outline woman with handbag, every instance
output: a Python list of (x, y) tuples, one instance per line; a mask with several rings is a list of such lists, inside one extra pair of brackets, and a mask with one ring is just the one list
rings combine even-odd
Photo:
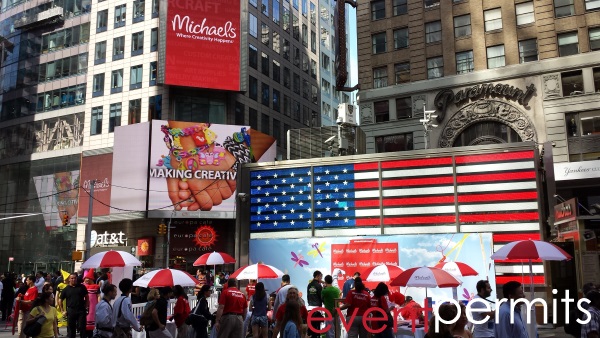
[[(389, 293), (389, 288), (384, 282), (380, 282), (377, 286), (373, 292), (373, 296), (371, 299), (371, 308), (379, 308), (386, 314), (388, 318), (388, 322), (382, 322), (372, 321), (371, 323), (372, 329), (377, 330), (381, 329), (384, 324), (386, 326), (381, 332), (375, 335), (376, 338), (394, 338), (393, 327), (393, 323), (394, 321), (393, 316), (390, 312), (388, 305), (388, 301), (386, 297)], [(381, 318), (381, 314), (373, 311), (373, 316)]]
[[(208, 338), (208, 334), (207, 330), (209, 322), (214, 319), (210, 312), (208, 302), (208, 298), (210, 298), (212, 291), (210, 285), (203, 285), (197, 295), (198, 300), (197, 305), (193, 310), (189, 321), (196, 333), (195, 338)], [(201, 315), (204, 319), (200, 318)]]
[(56, 308), (52, 306), (55, 300), (53, 293), (42, 293), (33, 303), (29, 318), (26, 322), (26, 326), (24, 330), (25, 332), (29, 326), (32, 325), (43, 317), (45, 317), (45, 319), (41, 325), (41, 329), (39, 333), (33, 337), (46, 338), (58, 338), (58, 333), (57, 312)]

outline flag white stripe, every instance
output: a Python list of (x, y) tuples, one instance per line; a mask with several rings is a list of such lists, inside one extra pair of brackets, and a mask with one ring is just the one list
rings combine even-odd
[(493, 232), (497, 233), (504, 232), (513, 232), (536, 231), (540, 231), (540, 226), (538, 223), (530, 222), (528, 223), (501, 223), (479, 224), (472, 224), (460, 225), (460, 232)]
[(379, 190), (368, 190), (366, 191), (355, 191), (355, 198), (379, 198)]
[(453, 167), (437, 167), (433, 168), (406, 169), (399, 170), (383, 171), (382, 178), (387, 178), (410, 177), (426, 176), (439, 175), (444, 175), (453, 174)]
[(458, 185), (457, 189), (459, 193), (480, 192), (485, 192), (515, 190), (535, 189), (537, 188), (535, 180), (530, 182), (522, 182), (500, 183), (485, 184), (469, 185)]
[(358, 217), (371, 217), (375, 216), (379, 217), (380, 215), (380, 209), (356, 209), (355, 212), (355, 216)]
[(378, 180), (379, 178), (379, 173), (376, 171), (372, 171), (374, 172), (355, 172), (354, 175), (355, 180), (366, 180), (373, 179)]
[(528, 210), (538, 210), (538, 202), (521, 202), (519, 203), (504, 203), (482, 204), (459, 205), (459, 212), (474, 212), (501, 211)]
[(457, 166), (457, 173), (460, 174), (467, 173), (488, 172), (492, 172), (512, 170), (533, 169), (534, 165), (533, 161), (529, 160), (526, 162), (509, 162), (490, 164), (467, 165), (465, 166)]
[(454, 194), (454, 186), (439, 186), (437, 187), (423, 187), (417, 188), (395, 189), (387, 189), (382, 192), (384, 197), (404, 196), (425, 195), (435, 195), (450, 194)]
[(391, 208), (383, 209), (384, 216), (402, 215), (429, 214), (444, 214), (455, 213), (455, 205), (434, 205), (436, 206), (417, 207), (395, 208)]
[[(512, 273), (519, 274), (523, 273), (528, 274), (530, 273), (528, 263), (524, 264), (523, 266), (519, 265), (495, 265), (495, 269), (496, 273)], [(532, 265), (532, 269), (534, 274), (543, 274), (545, 270), (542, 263)], [(526, 282), (528, 281), (528, 277), (525, 278)]]
[(446, 225), (424, 226), (420, 225), (418, 226), (388, 226), (384, 227), (384, 234), (388, 235), (399, 234), (414, 234), (437, 233), (453, 233), (457, 232), (455, 225)]

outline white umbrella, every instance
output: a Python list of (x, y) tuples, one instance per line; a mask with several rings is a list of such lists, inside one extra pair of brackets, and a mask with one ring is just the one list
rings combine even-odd
[(283, 272), (276, 268), (272, 266), (264, 264), (256, 263), (258, 264), (249, 265), (241, 268), (234, 272), (230, 277), (235, 278), (239, 280), (249, 280), (266, 279), (270, 279), (281, 278), (284, 274)]
[(401, 267), (396, 265), (390, 265), (384, 264), (376, 266), (370, 268), (363, 273), (364, 280), (370, 282), (387, 282), (395, 278), (406, 270)]
[(129, 253), (122, 251), (117, 251), (112, 250), (108, 251), (102, 252), (96, 254), (92, 256), (82, 264), (81, 268), (85, 269), (98, 268), (118, 267), (133, 266), (142, 266), (141, 262), (135, 257)]
[(138, 279), (133, 283), (134, 286), (147, 287), (162, 287), (179, 285), (182, 286), (194, 286), (200, 282), (195, 278), (195, 277), (184, 271), (173, 269), (162, 269), (158, 270), (152, 271), (144, 275)]

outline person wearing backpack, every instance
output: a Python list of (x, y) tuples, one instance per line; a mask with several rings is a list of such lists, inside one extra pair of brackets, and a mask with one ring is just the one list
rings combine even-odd
[(140, 325), (132, 311), (132, 305), (129, 296), (132, 290), (133, 282), (130, 278), (124, 278), (119, 284), (119, 289), (123, 295), (115, 302), (113, 310), (113, 317), (115, 318), (114, 337), (117, 338), (132, 338), (131, 328), (139, 332), (141, 331)]
[(592, 290), (586, 294), (586, 298), (590, 300), (588, 311), (590, 315), (590, 319), (587, 323), (582, 326), (581, 331), (581, 338), (600, 338), (600, 292), (596, 290)]
[(53, 305), (55, 300), (53, 293), (46, 293), (42, 293), (32, 304), (32, 309), (28, 318), (25, 324), (25, 326), (29, 325), (38, 320), (41, 315), (47, 318), (42, 325), (40, 333), (35, 338), (58, 338), (57, 312)]
[(100, 336), (104, 338), (112, 338), (114, 330), (114, 324), (113, 310), (112, 306), (110, 302), (116, 298), (117, 290), (116, 286), (109, 283), (105, 283), (103, 289), (101, 290), (104, 296), (100, 302), (96, 305), (95, 312), (95, 323), (96, 327), (94, 331), (93, 337), (97, 337)]

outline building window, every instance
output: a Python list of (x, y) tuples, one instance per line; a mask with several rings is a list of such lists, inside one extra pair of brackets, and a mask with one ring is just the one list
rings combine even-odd
[(505, 66), (505, 54), (504, 45), (498, 45), (496, 46), (492, 46), (487, 48), (487, 61), (488, 69), (496, 68)]
[(105, 63), (106, 53), (106, 41), (102, 41), (95, 44), (95, 53), (94, 64), (96, 65), (100, 64)]
[(273, 31), (272, 48), (275, 53), (280, 54), (280, 46), (281, 48), (280, 41), (280, 36), (279, 32), (275, 31)]
[(473, 51), (466, 51), (462, 52), (456, 53), (456, 66), (457, 74), (461, 74), (473, 72), (474, 70)]
[(566, 16), (570, 16), (575, 14), (573, 0), (554, 0), (554, 4), (555, 16), (558, 18)]
[(600, 1), (598, 0), (585, 0), (585, 7), (587, 11), (595, 10), (600, 9)]
[(494, 8), (496, 9), (492, 9), (484, 11), (484, 16), (485, 24), (484, 22), (485, 30), (486, 32), (498, 30), (502, 30), (502, 25), (501, 8)]
[(131, 51), (131, 56), (135, 56), (140, 55), (143, 53), (144, 33), (143, 31), (135, 33), (132, 34)]
[(579, 50), (578, 49), (578, 39), (577, 32), (569, 32), (567, 33), (559, 34), (557, 38), (558, 42), (559, 50), (559, 56), (566, 56), (571, 55), (578, 54)]
[(402, 14), (407, 14), (407, 0), (392, 0), (393, 8), (393, 16), (404, 15)]
[(394, 65), (395, 77), (395, 84), (405, 83), (410, 82), (410, 65), (409, 61), (404, 63), (398, 63)]
[(118, 69), (120, 70), (113, 70), (111, 76), (111, 94), (114, 93), (122, 92), (123, 82), (123, 69)]
[(302, 25), (302, 42), (303, 46), (308, 47), (308, 29), (307, 25), (303, 24)]
[(309, 64), (308, 55), (306, 53), (302, 53), (302, 70), (306, 73), (310, 72), (309, 71)]
[(96, 32), (98, 33), (103, 32), (107, 30), (108, 20), (108, 10), (102, 10), (97, 13), (97, 25)]
[(440, 1), (438, 0), (424, 0), (424, 4), (425, 8), (431, 8), (438, 7), (440, 3)]
[(310, 2), (310, 20), (311, 24), (316, 25), (316, 16), (317, 18), (316, 11), (316, 6), (314, 3)]
[(294, 100), (293, 103), (293, 109), (292, 116), (295, 121), (300, 122), (301, 116), (301, 105), (298, 101)]
[(135, 99), (129, 101), (129, 118), (128, 123), (129, 125), (136, 124), (141, 122), (141, 99)]
[(124, 55), (124, 42), (125, 44), (124, 36), (116, 38), (113, 39), (113, 61), (123, 59)]
[(258, 37), (257, 32), (257, 19), (253, 14), (249, 13), (249, 19), (248, 23), (249, 27), (249, 31), (250, 35), (256, 38)]
[(159, 0), (152, 0), (152, 18), (157, 18), (159, 13)]
[(270, 64), (269, 57), (266, 53), (262, 52), (261, 55), (261, 70), (263, 75), (269, 76), (270, 72), (270, 68), (269, 70)]
[(275, 24), (279, 25), (280, 23), (280, 4), (278, 0), (273, 0), (273, 12), (272, 19)]
[(594, 68), (593, 70), (594, 88), (596, 92), (600, 93), (600, 68)]
[(388, 99), (383, 101), (378, 101), (374, 102), (375, 123), (376, 122), (384, 122), (389, 121), (389, 103)]
[(261, 10), (262, 14), (266, 15), (268, 18), (269, 14), (269, 0), (262, 0), (261, 3)]
[(270, 129), (270, 119), (269, 115), (265, 114), (261, 114), (261, 129), (260, 131), (268, 135), (270, 135), (271, 134)]
[(262, 97), (261, 103), (266, 106), (269, 107), (270, 105), (270, 98), (269, 100), (270, 94), (270, 88), (268, 84), (264, 83), (262, 83), (261, 97)]
[(288, 96), (284, 95), (283, 106), (284, 115), (289, 116), (291, 116), (291, 100)]
[(292, 14), (293, 30), (293, 37), (298, 41), (300, 41), (300, 28), (299, 21), (298, 17), (294, 14)]
[(289, 68), (285, 67), (284, 66), (283, 75), (283, 83), (285, 88), (291, 89), (291, 72)]
[(403, 134), (399, 134), (383, 136), (379, 136), (375, 137), (375, 145), (377, 153), (392, 152), (413, 150), (413, 138), (412, 133), (405, 133)]
[(534, 8), (532, 0), (531, 2), (520, 3), (515, 5), (517, 26), (529, 24), (535, 22)]
[(396, 49), (400, 49), (408, 47), (408, 28), (400, 28), (402, 29), (397, 29), (393, 31), (394, 41), (394, 48)]
[(382, 33), (373, 34), (372, 37), (372, 50), (373, 54), (377, 54), (386, 52), (386, 32), (380, 32)]
[(530, 39), (524, 40), (518, 42), (519, 49), (519, 53), (520, 63), (530, 62), (538, 60), (537, 41), (536, 39)]
[(596, 27), (598, 28), (590, 28), (589, 31), (589, 35), (590, 47), (591, 51), (595, 51), (600, 50), (600, 27)]
[(561, 81), (563, 96), (570, 96), (574, 95), (583, 94), (583, 78), (581, 69), (576, 71), (574, 71), (561, 73)]
[(257, 1), (255, 0), (249, 0), (249, 3), (255, 7), (256, 9), (257, 5)]
[(410, 118), (412, 117), (412, 101), (411, 97), (405, 97), (401, 98), (397, 98), (396, 101), (396, 111), (397, 119), (401, 119)]
[(274, 118), (273, 121), (273, 133), (272, 135), (276, 140), (279, 146), (285, 146), (285, 145), (281, 143), (281, 126), (280, 121)]
[(251, 76), (249, 76), (249, 88), (248, 92), (249, 94), (249, 98), (250, 98), (256, 101), (257, 99), (258, 84), (257, 79)]
[(142, 87), (143, 71), (143, 66), (141, 65), (137, 65), (139, 66), (135, 66), (131, 67), (130, 76), (130, 90), (137, 89)]
[(115, 7), (114, 21), (114, 28), (116, 28), (121, 27), (125, 25), (126, 15), (126, 4), (124, 4)]
[(470, 15), (461, 15), (463, 16), (454, 17), (454, 29), (455, 37), (471, 36), (471, 26)]
[[(162, 95), (157, 95), (155, 96), (150, 96), (149, 99), (149, 106), (148, 115), (151, 120), (158, 120), (162, 119)], [(242, 119), (244, 110), (242, 108)], [(237, 118), (237, 113), (236, 116)]]
[(316, 32), (312, 30), (311, 31), (311, 52), (316, 53), (316, 47), (317, 43), (316, 36)]
[(150, 63), (150, 77), (149, 82), (150, 86), (152, 86), (156, 85), (157, 73), (157, 62), (155, 61)]
[(442, 36), (441, 31), (442, 30), (441, 25), (441, 21), (433, 21), (435, 22), (430, 22), (425, 24), (425, 33), (426, 43), (432, 43), (436, 42), (441, 41)]
[(308, 0), (302, 0), (302, 15), (305, 17), (307, 17), (308, 11)]
[(273, 110), (280, 112), (280, 93), (278, 90), (274, 89), (273, 90)]
[(311, 59), (311, 63), (310, 72), (312, 78), (315, 79), (317, 78), (317, 67), (318, 69), (317, 62), (315, 60)]
[(257, 130), (258, 130), (258, 114), (256, 110), (252, 108), (249, 108), (249, 124), (252, 129)]
[(330, 57), (324, 53), (321, 53), (321, 68), (322, 66), (323, 70), (328, 71), (330, 70)]
[(97, 74), (93, 76), (93, 97), (103, 96), (104, 94), (104, 81), (105, 77), (104, 73), (100, 73), (102, 74)]
[(381, 67), (373, 69), (373, 88), (380, 88), (385, 87), (388, 85), (387, 72), (387, 66), (383, 66), (385, 67)]
[(153, 28), (151, 31), (151, 40), (150, 51), (152, 52), (157, 51), (158, 43), (158, 30), (157, 28)]
[(268, 25), (263, 22), (261, 22), (261, 40), (264, 45), (269, 46), (270, 46), (270, 30)]
[(290, 33), (290, 12), (285, 3), (284, 2), (283, 13), (283, 19), (282, 17), (283, 24), (282, 26), (283, 30), (289, 33)]
[(317, 86), (311, 85), (311, 100), (313, 104), (317, 105), (318, 103), (318, 98), (319, 100), (318, 93), (318, 88), (316, 87)]
[(144, 21), (145, 7), (145, 1), (143, 0), (135, 0), (133, 3), (133, 23)]
[(283, 41), (283, 55), (284, 59), (288, 60), (289, 62), (290, 58), (290, 44), (288, 40), (284, 38)]
[(109, 133), (114, 132), (115, 127), (119, 126), (121, 125), (122, 105), (121, 103), (110, 104), (109, 127)]
[(293, 76), (293, 91), (298, 94), (300, 94), (300, 77), (298, 74), (294, 73)]
[(102, 120), (103, 106), (98, 106), (100, 107), (96, 107), (92, 108), (91, 119), (91, 124), (90, 135), (98, 135), (102, 133)]
[(258, 52), (256, 47), (255, 47), (251, 44), (249, 44), (249, 66), (255, 69), (257, 69), (258, 56)]
[(376, 0), (378, 1), (373, 1), (372, 0), (371, 5), (372, 21), (377, 20), (384, 19), (385, 17), (385, 1), (381, 0)]
[(427, 75), (428, 79), (431, 79), (443, 77), (443, 59), (440, 55), (440, 57), (435, 57), (427, 59)]

